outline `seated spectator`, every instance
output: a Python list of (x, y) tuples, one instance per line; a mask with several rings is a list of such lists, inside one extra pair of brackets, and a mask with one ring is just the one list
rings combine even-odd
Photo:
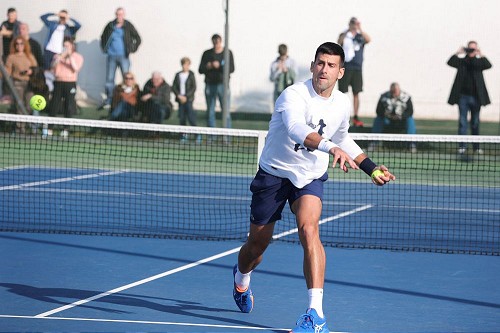
[[(35, 95), (42, 95), (49, 102), (50, 94), (49, 88), (46, 82), (46, 79), (44, 71), (42, 67), (38, 66), (39, 67), (31, 67), (32, 71), (29, 81), (28, 85), (28, 89)], [(36, 110), (33, 110), (34, 114)]]
[(117, 121), (128, 121), (132, 120), (137, 113), (137, 105), (139, 101), (140, 89), (135, 80), (134, 75), (130, 72), (126, 72), (124, 76), (124, 82), (114, 87), (110, 116), (110, 120)]
[(170, 117), (172, 106), (170, 100), (170, 86), (165, 81), (162, 75), (159, 71), (152, 72), (152, 77), (145, 83), (141, 98), (142, 121), (160, 124), (166, 119)]
[[(411, 96), (407, 93), (401, 90), (398, 83), (392, 83), (390, 86), (390, 90), (382, 94), (379, 99), (376, 110), (377, 116), (374, 121), (372, 129), (372, 133), (393, 132), (399, 132), (403, 130), (408, 134), (416, 134), (416, 128), (413, 116), (413, 106)], [(412, 143), (410, 148), (414, 153), (417, 147)]]

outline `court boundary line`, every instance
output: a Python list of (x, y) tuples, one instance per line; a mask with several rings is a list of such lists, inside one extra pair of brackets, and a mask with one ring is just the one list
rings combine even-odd
[[(89, 318), (65, 317), (48, 317), (38, 318), (35, 316), (7, 315), (0, 314), (0, 318), (30, 319), (49, 320), (76, 321), (105, 322), (103, 323), (124, 323), (137, 324), (160, 325), (185, 326), (194, 327), (202, 327), (221, 328), (234, 329), (257, 330), (284, 331), (290, 331), (290, 328), (278, 328), (264, 327), (242, 326), (231, 325), (211, 324), (190, 323), (178, 322), (147, 321), (137, 320), (117, 320), (111, 319)], [(347, 333), (349, 332), (344, 332), (330, 331), (330, 333)]]
[(11, 185), (8, 185), (0, 187), (0, 191), (11, 190), (18, 190), (33, 187), (52, 184), (57, 183), (68, 182), (78, 180), (107, 176), (119, 174), (129, 172), (126, 170), (118, 170), (114, 171), (110, 171), (100, 172), (82, 175), (77, 176), (57, 178), (40, 181)]
[[(194, 262), (169, 270), (129, 284), (101, 293), (88, 298), (79, 300), (75, 302), (41, 313), (34, 316), (36, 318), (47, 318), (52, 315), (90, 302), (114, 294), (170, 275), (201, 265), (237, 252), (241, 249), (241, 246), (234, 248)], [(325, 218), (319, 221), (320, 225), (358, 212), (373, 207), (372, 205), (366, 205)], [(273, 239), (277, 239), (298, 232), (298, 228), (294, 228), (287, 231), (273, 236)]]

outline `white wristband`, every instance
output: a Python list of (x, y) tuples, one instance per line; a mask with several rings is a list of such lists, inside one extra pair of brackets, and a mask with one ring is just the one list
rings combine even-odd
[(330, 141), (325, 139), (322, 139), (318, 145), (318, 147), (317, 149), (323, 152), (328, 153), (329, 153), (332, 148), (337, 147), (338, 147), (337, 145)]

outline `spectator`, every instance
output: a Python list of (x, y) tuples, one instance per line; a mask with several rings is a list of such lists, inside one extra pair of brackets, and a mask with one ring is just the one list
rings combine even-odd
[(31, 51), (33, 55), (37, 61), (38, 66), (43, 67), (44, 60), (43, 59), (43, 54), (41, 46), (37, 41), (30, 37), (29, 31), (29, 27), (27, 23), (20, 23), (19, 26), (19, 35), (29, 42), (31, 50)]
[(171, 89), (160, 72), (156, 71), (152, 73), (152, 77), (146, 82), (141, 96), (142, 106), (142, 115), (144, 121), (154, 123), (161, 124), (164, 120), (169, 118), (171, 113), (172, 107), (170, 100)]
[(338, 39), (338, 43), (343, 46), (346, 60), (345, 63), (345, 73), (343, 78), (339, 80), (338, 87), (341, 92), (347, 93), (350, 85), (353, 93), (353, 107), (354, 111), (353, 122), (353, 126), (357, 126), (361, 127), (365, 124), (358, 117), (360, 101), (359, 100), (359, 93), (363, 90), (362, 67), (364, 56), (364, 46), (370, 42), (371, 40), (370, 36), (362, 30), (360, 21), (356, 18), (352, 17), (349, 22), (348, 29), (340, 34)]
[[(471, 114), (470, 127), (472, 135), (479, 135), (479, 127), (480, 123), (479, 116), (481, 107), (490, 104), (490, 100), (484, 79), (482, 71), (491, 68), (492, 64), (488, 60), (481, 52), (476, 41), (469, 41), (466, 48), (460, 47), (456, 53), (447, 61), (448, 65), (457, 69), (457, 73), (452, 88), (448, 102), (451, 105), (458, 104), (459, 110), (459, 118), (458, 135), (467, 135), (467, 119), (469, 110)], [(478, 143), (474, 143), (473, 148), (475, 153), (482, 154), (483, 152)], [(466, 145), (460, 142), (458, 152), (463, 155), (466, 151)]]
[[(54, 56), (63, 52), (63, 44), (66, 37), (75, 40), (77, 31), (81, 28), (81, 24), (73, 18), (70, 18), (67, 10), (62, 10), (57, 13), (49, 13), (45, 14), (40, 17), (49, 31), (46, 42), (44, 46), (44, 70), (50, 70)], [(57, 20), (54, 19), (57, 15)]]
[[(191, 62), (189, 58), (183, 57), (181, 61), (182, 70), (176, 73), (173, 83), (172, 89), (178, 103), (180, 125), (186, 126), (187, 120), (191, 126), (196, 126), (197, 124), (196, 114), (193, 108), (194, 95), (196, 90), (196, 80), (194, 74), (190, 69)], [(181, 141), (185, 142), (187, 139), (187, 134), (182, 134)], [(201, 144), (201, 135), (197, 135), (197, 142)]]
[[(401, 90), (399, 83), (392, 83), (390, 86), (390, 90), (382, 94), (379, 99), (376, 110), (377, 115), (374, 121), (372, 129), (372, 133), (381, 133), (388, 130), (391, 131), (397, 131), (404, 129), (407, 134), (416, 134), (416, 127), (413, 115), (413, 106), (411, 96), (406, 92)], [(410, 143), (410, 151), (415, 154), (416, 151), (416, 143)], [(370, 147), (373, 149), (374, 145)]]
[(270, 70), (270, 81), (274, 83), (274, 102), (275, 102), (284, 89), (293, 84), (296, 80), (297, 71), (298, 72), (296, 64), (294, 60), (288, 56), (288, 49), (286, 44), (280, 44), (278, 48), (279, 56), (272, 62)]
[[(7, 57), (5, 65), (6, 71), (12, 78), (15, 91), (28, 111), (29, 113), (29, 100), (32, 94), (29, 92), (28, 87), (29, 80), (32, 73), (32, 68), (37, 66), (36, 60), (31, 53), (29, 43), (20, 36), (16, 36), (11, 42), (9, 54)], [(17, 104), (14, 99), (12, 106), (12, 109), (18, 114), (23, 114), (22, 109)], [(17, 124), (17, 128), (20, 133), (25, 133), (25, 129), (24, 124)]]
[[(8, 8), (7, 13), (7, 20), (1, 23), (0, 28), (0, 34), (2, 37), (3, 48), (2, 61), (5, 65), (5, 63), (10, 51), (12, 39), (18, 34), (19, 24), (20, 23), (17, 19), (17, 12), (15, 8)], [(7, 84), (2, 80), (0, 80), (0, 95), (2, 104), (7, 104), (11, 103), (11, 96), (10, 96)]]
[(122, 84), (115, 86), (113, 91), (113, 95), (111, 107), (110, 120), (117, 121), (128, 121), (132, 119), (137, 113), (137, 106), (139, 98), (140, 93), (140, 89), (137, 83), (136, 83), (134, 75), (130, 72), (126, 72), (124, 75), (124, 80)]
[[(53, 94), (49, 104), (49, 115), (54, 116), (61, 112), (60, 107), (63, 106), (63, 113), (65, 117), (70, 117), (76, 113), (77, 108), (75, 96), (76, 96), (78, 74), (82, 67), (84, 61), (83, 56), (76, 51), (74, 42), (71, 38), (67, 38), (63, 44), (63, 50), (61, 54), (55, 55), (52, 64), (52, 69), (55, 77)], [(69, 137), (68, 129), (66, 126), (60, 134), (63, 137)]]
[(13, 38), (19, 34), (19, 26), (20, 22), (17, 19), (17, 12), (15, 8), (8, 8), (7, 13), (7, 20), (1, 23), (0, 28), (0, 35), (2, 36), (3, 46), (3, 50), (2, 61), (5, 63), (10, 51), (10, 46)]
[(106, 76), (105, 91), (106, 97), (97, 110), (108, 109), (112, 101), (112, 95), (115, 84), (115, 76), (117, 68), (119, 67), (123, 78), (125, 73), (130, 71), (131, 63), (130, 65), (129, 55), (137, 51), (141, 43), (141, 39), (137, 31), (132, 23), (125, 19), (125, 9), (120, 7), (115, 11), (116, 19), (108, 23), (105, 27), (101, 35), (101, 50), (107, 55), (106, 72)]
[[(205, 94), (207, 106), (207, 126), (211, 127), (215, 127), (215, 111), (216, 99), (218, 98), (223, 114), (225, 113), (223, 100), (224, 94), (224, 90), (223, 69), (225, 65), (224, 62), (224, 47), (222, 44), (222, 39), (220, 35), (214, 34), (211, 39), (214, 47), (203, 52), (199, 67), (199, 73), (205, 75), (205, 81), (206, 85), (205, 90)], [(233, 73), (235, 69), (233, 55), (229, 49), (229, 73)], [(231, 127), (231, 118), (229, 110), (227, 110), (227, 127)], [(228, 104), (229, 109), (230, 91), (227, 92)]]

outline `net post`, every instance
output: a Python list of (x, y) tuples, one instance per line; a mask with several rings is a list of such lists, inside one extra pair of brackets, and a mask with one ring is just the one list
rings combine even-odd
[(225, 5), (225, 33), (224, 50), (223, 57), (224, 55), (223, 78), (223, 83), (224, 89), (223, 93), (222, 118), (223, 127), (226, 128), (230, 127), (230, 123), (228, 119), (230, 113), (229, 106), (230, 105), (229, 100), (229, 82), (230, 68), (229, 45), (229, 0), (226, 0)]
[(5, 68), (3, 63), (0, 62), (0, 71), (10, 90), (13, 97), (17, 105), (20, 109), (22, 113), (22, 114), (27, 115), (29, 114), (22, 100), (17, 93), (17, 92), (12, 81), (11, 77), (7, 72)]

